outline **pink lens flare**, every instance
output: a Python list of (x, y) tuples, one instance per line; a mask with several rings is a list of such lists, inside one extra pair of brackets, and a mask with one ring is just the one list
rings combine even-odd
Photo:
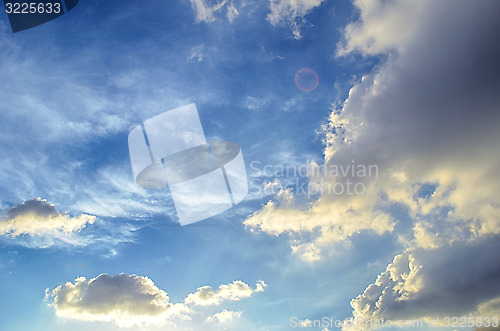
[(308, 92), (312, 91), (317, 87), (319, 83), (319, 79), (318, 75), (313, 69), (309, 68), (302, 68), (296, 73), (295, 78), (295, 82), (298, 88), (304, 91)]

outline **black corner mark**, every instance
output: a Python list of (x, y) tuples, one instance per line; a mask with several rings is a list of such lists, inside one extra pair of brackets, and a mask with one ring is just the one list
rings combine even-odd
[(32, 28), (50, 21), (64, 14), (66, 7), (66, 12), (74, 8), (80, 0), (4, 0), (6, 12), (13, 32), (17, 32)]
[(64, 0), (64, 3), (65, 1), (67, 11), (70, 11), (72, 9), (78, 4), (79, 0)]

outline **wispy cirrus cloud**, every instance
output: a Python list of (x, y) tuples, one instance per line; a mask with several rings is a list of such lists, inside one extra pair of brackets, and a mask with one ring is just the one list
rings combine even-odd
[(215, 14), (220, 11), (226, 6), (227, 8), (227, 17), (230, 22), (238, 15), (238, 11), (235, 6), (233, 2), (229, 2), (226, 0), (222, 0), (218, 2), (214, 3), (210, 3), (210, 1), (204, 0), (190, 0), (192, 7), (196, 17), (196, 22), (204, 22), (208, 23), (212, 22), (216, 20)]
[(0, 239), (10, 245), (19, 245), (35, 249), (58, 247), (68, 249), (76, 247), (91, 247), (91, 250), (116, 252), (117, 247), (123, 242), (133, 242), (135, 238), (135, 233), (140, 227), (132, 223), (122, 222), (115, 224), (109, 221), (98, 218), (94, 215), (84, 213), (74, 216), (58, 211), (56, 207), (45, 199), (34, 198), (4, 210), (4, 214), (0, 219)]
[[(267, 21), (273, 26), (286, 26), (291, 30), (292, 36), (296, 39), (302, 39), (301, 29), (306, 22), (305, 16), (313, 9), (320, 6), (325, 0), (269, 0), (269, 11), (266, 17)], [(198, 23), (211, 23), (217, 21), (225, 12), (225, 16), (229, 22), (233, 22), (240, 14), (240, 10), (244, 8), (249, 12), (253, 11), (260, 6), (260, 2), (250, 1), (232, 1), (222, 0), (217, 2), (208, 0), (189, 0), (195, 15), (195, 21)]]

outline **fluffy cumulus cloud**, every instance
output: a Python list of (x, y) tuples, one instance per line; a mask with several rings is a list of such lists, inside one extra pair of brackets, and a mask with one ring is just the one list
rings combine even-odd
[(51, 305), (59, 317), (67, 318), (85, 321), (93, 321), (112, 322), (121, 327), (130, 327), (135, 325), (152, 324), (162, 324), (169, 316), (176, 315), (182, 317), (189, 310), (181, 304), (170, 304), (167, 293), (157, 287), (150, 278), (140, 276), (121, 274), (114, 276), (102, 274), (97, 277), (89, 280), (83, 277), (76, 279), (74, 283), (69, 282), (54, 289), (50, 294), (53, 299)]
[[(312, 170), (319, 166), (319, 171), (310, 170), (310, 187), (321, 195), (312, 205), (299, 209), (292, 192), (281, 191), (276, 198), (246, 220), (245, 224), (252, 229), (275, 235), (283, 233), (319, 232), (315, 244), (345, 240), (353, 234), (366, 229), (381, 233), (393, 230), (393, 220), (385, 207), (395, 203), (404, 205), (415, 222), (414, 241), (430, 247), (452, 240), (456, 229), (443, 233), (448, 228), (459, 227), (465, 235), (485, 235), (498, 233), (500, 229), (498, 222), (500, 213), (496, 191), (500, 179), (495, 175), (500, 159), (497, 142), (500, 135), (497, 129), (500, 121), (498, 96), (499, 48), (493, 43), (497, 22), (492, 15), (498, 5), (495, 1), (487, 1), (478, 6), (472, 6), (465, 2), (444, 20), (439, 13), (447, 10), (446, 3), (427, 5), (422, 17), (423, 23), (415, 25), (411, 41), (404, 40), (405, 48), (393, 51), (387, 61), (353, 87), (342, 108), (333, 110), (325, 129), (325, 164), (311, 166)], [(371, 5), (365, 9), (384, 15), (387, 10), (398, 16), (411, 16), (412, 9), (397, 2), (378, 2), (380, 8), (376, 10)], [(358, 171), (371, 166), (376, 166), (376, 171)], [(383, 40), (385, 35), (382, 29), (378, 38)], [(331, 169), (342, 169), (331, 176)], [(348, 180), (353, 194), (348, 193)], [(379, 20), (378, 16), (370, 15), (373, 20)], [(451, 38), (459, 33), (461, 39)], [(360, 188), (356, 194), (356, 184)]]
[[(255, 290), (240, 280), (226, 285), (221, 285), (217, 291), (212, 291), (210, 287), (206, 286), (199, 288), (197, 292), (189, 294), (186, 298), (184, 303), (172, 303), (165, 291), (157, 287), (152, 280), (147, 277), (134, 275), (121, 274), (114, 276), (102, 274), (95, 278), (89, 279), (81, 277), (72, 282), (67, 283), (47, 292), (47, 298), (51, 300), (50, 306), (54, 309), (58, 317), (86, 321), (111, 322), (120, 327), (126, 327), (170, 324), (175, 326), (177, 320), (188, 324), (192, 319), (192, 314), (196, 315), (192, 309), (193, 305), (219, 305), (225, 300), (237, 301), (243, 298), (248, 298), (255, 292), (262, 292), (266, 285), (263, 281), (259, 281)], [(215, 323), (227, 323), (240, 317), (242, 312), (224, 310), (209, 316), (200, 322)]]
[[(403, 49), (407, 42), (411, 41), (414, 36), (424, 22), (420, 19), (421, 15), (425, 9), (431, 2), (427, 0), (419, 1), (404, 0), (392, 1), (387, 5), (384, 0), (353, 0), (354, 4), (359, 10), (360, 19), (347, 25), (344, 34), (347, 43), (339, 45), (339, 54), (343, 55), (354, 51), (358, 51), (366, 55), (371, 54), (371, 55), (385, 52), (395, 49)], [(400, 15), (403, 13), (412, 13), (412, 15)]]
[(314, 8), (320, 6), (324, 0), (270, 0), (270, 12), (267, 16), (267, 20), (273, 25), (275, 26), (283, 23), (289, 25), (292, 30), (293, 35), (296, 40), (302, 38), (300, 30), (305, 21), (304, 16)]
[[(383, 212), (376, 209), (372, 200), (355, 198), (348, 195), (335, 197), (326, 193), (311, 208), (299, 209), (295, 195), (289, 190), (280, 190), (277, 195), (275, 201), (270, 201), (260, 210), (252, 215), (244, 222), (247, 227), (254, 231), (260, 231), (276, 236), (286, 233), (297, 235), (305, 232), (318, 234), (313, 242), (292, 241), (291, 246), (293, 253), (308, 261), (315, 261), (320, 259), (320, 247), (333, 243), (345, 241), (353, 235), (362, 231), (368, 230), (381, 234), (392, 231), (395, 224), (392, 218)], [(378, 202), (377, 192), (371, 188), (365, 193), (371, 198)]]
[(209, 322), (228, 323), (227, 322), (240, 318), (241, 314), (241, 312), (233, 311), (229, 311), (224, 309), (222, 312), (214, 314), (208, 317), (207, 320)]
[[(435, 249), (412, 248), (396, 256), (393, 261), (382, 274), (378, 276), (376, 282), (367, 287), (364, 292), (351, 302), (354, 312), (353, 317), (358, 320), (396, 320), (437, 319), (446, 324), (445, 316), (484, 316), (495, 317), (500, 313), (498, 302), (500, 291), (500, 284), (498, 280), (500, 276), (500, 243), (497, 236), (485, 240), (475, 240), (471, 242), (458, 242)], [(353, 328), (346, 327), (345, 330), (369, 329), (359, 324)]]
[[(499, 24), (491, 13), (498, 10), (498, 2), (486, 1), (476, 6), (464, 1), (451, 14), (448, 9), (455, 4), (444, 2), (429, 4), (422, 11), (421, 22), (413, 32), (411, 42), (404, 40), (405, 47), (392, 53), (388, 60), (375, 73), (365, 76), (361, 82), (352, 89), (342, 109), (332, 112), (327, 134), (325, 155), (328, 163), (347, 163), (354, 159), (364, 164), (371, 163), (379, 165), (379, 176), (370, 182), (386, 199), (406, 206), (411, 217), (415, 222), (415, 239), (423, 245), (434, 247), (458, 238), (457, 229), (462, 229), (463, 236), (485, 236), (499, 233), (500, 211), (497, 190), (500, 180), (495, 174), (500, 162), (499, 146), (495, 143), (500, 137), (497, 127), (500, 123), (500, 115), (497, 110), (500, 105), (498, 95), (500, 66), (496, 60), (500, 54), (500, 48), (493, 42)], [(381, 15), (388, 10), (399, 16), (412, 16), (410, 7), (400, 6), (400, 2), (383, 2), (377, 12)], [(383, 45), (385, 35), (382, 31), (377, 40), (372, 45)], [(449, 14), (444, 21), (441, 16), (444, 12)], [(367, 195), (360, 199), (370, 199)], [(446, 233), (446, 228), (454, 229)], [(369, 20), (363, 24), (371, 25)], [(460, 38), (452, 37), (460, 34)]]
[(95, 216), (84, 214), (74, 217), (58, 212), (55, 206), (40, 198), (36, 198), (24, 202), (7, 210), (2, 218), (0, 218), (0, 235), (8, 237), (18, 237), (24, 235), (28, 235), (32, 237), (44, 237), (57, 238), (61, 240), (71, 242), (71, 234), (78, 232), (87, 226), (95, 222)]
[[(473, 3), (466, 1), (415, 2), (405, 1), (354, 1), (360, 12), (360, 19), (346, 27), (344, 43), (339, 47), (339, 54), (345, 55), (356, 52), (366, 55), (385, 54), (382, 62), (353, 87), (343, 105), (333, 110), (324, 129), (325, 138), (324, 165), (310, 164), (327, 171), (311, 172), (309, 180), (312, 185), (320, 185), (319, 196), (311, 205), (300, 205), (292, 192), (281, 191), (274, 199), (244, 222), (250, 229), (274, 235), (292, 234), (292, 251), (308, 261), (320, 260), (322, 245), (347, 240), (360, 231), (371, 231), (379, 234), (392, 231), (407, 248), (362, 295), (353, 301), (354, 316), (399, 316), (409, 318), (427, 315), (433, 306), (439, 314), (478, 313), (492, 308), (500, 294), (491, 277), (498, 279), (498, 254), (492, 239), (500, 233), (499, 169), (500, 161), (500, 112), (500, 63), (500, 46), (495, 42), (500, 25), (495, 13), (500, 10), (500, 3), (496, 1)], [(340, 190), (349, 180), (352, 192), (358, 184), (363, 190), (349, 194)], [(376, 174), (359, 172), (361, 166), (377, 165)], [(331, 169), (349, 169), (352, 164), (355, 170), (330, 174)], [(458, 274), (454, 277), (439, 265), (445, 265)], [(393, 207), (402, 208), (408, 215), (395, 214)], [(304, 242), (301, 234), (310, 234), (311, 242)], [(396, 226), (403, 222), (412, 226)]]
[(185, 299), (185, 303), (189, 304), (205, 306), (210, 305), (220, 305), (224, 300), (237, 301), (242, 300), (240, 299), (250, 297), (255, 292), (259, 292), (263, 291), (265, 286), (267, 286), (263, 281), (259, 281), (256, 285), (255, 289), (253, 289), (248, 285), (241, 281), (234, 281), (233, 283), (220, 285), (216, 291), (209, 286), (205, 286), (201, 287), (194, 293), (189, 294)]
[[(500, 9), (499, 2), (485, 1), (475, 5), (468, 2), (420, 2), (413, 5), (403, 1), (370, 2), (359, 1), (362, 21), (351, 24), (346, 30), (346, 44), (342, 51), (359, 51), (365, 54), (389, 52), (388, 60), (352, 89), (343, 107), (331, 114), (325, 154), (327, 162), (347, 163), (350, 158), (379, 165), (381, 175), (372, 183), (385, 199), (406, 207), (413, 225), (409, 234), (398, 234), (408, 248), (352, 303), (354, 317), (423, 318), (431, 316), (459, 316), (471, 314), (481, 316), (493, 311), (500, 294), (497, 281), (500, 276), (497, 241), (500, 230), (500, 207), (497, 190), (500, 180), (496, 173), (500, 163), (499, 132), (500, 119), (498, 99), (500, 66), (496, 60), (500, 55), (500, 47), (493, 41), (500, 26), (493, 13)], [(410, 18), (407, 23), (384, 18), (388, 16)], [(415, 11), (420, 13), (418, 24), (412, 21)], [(392, 32), (397, 30), (407, 37), (400, 39)]]

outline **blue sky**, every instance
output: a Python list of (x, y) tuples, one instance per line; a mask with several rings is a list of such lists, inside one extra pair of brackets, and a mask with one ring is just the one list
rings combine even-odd
[[(377, 320), (427, 320), (449, 316), (500, 317), (499, 220), (498, 178), (499, 72), (496, 38), (498, 3), (410, 1), (251, 0), (113, 1), (82, 0), (72, 11), (48, 23), (13, 34), (6, 14), (0, 14), (0, 293), (1, 330), (294, 330), (289, 318), (303, 320), (363, 318)], [(207, 140), (228, 140), (240, 144), (248, 173), (249, 193), (245, 200), (232, 209), (204, 221), (180, 227), (169, 190), (144, 189), (134, 183), (127, 142), (129, 132), (149, 117), (195, 102)], [(377, 166), (377, 175), (313, 176), (277, 173), (279, 169), (368, 167)], [(307, 93), (296, 86), (294, 79), (300, 68), (313, 68), (320, 78), (317, 88)], [(325, 189), (350, 182), (364, 189), (360, 194), (336, 193)], [(324, 184), (323, 190), (310, 193), (311, 184)], [(364, 325), (342, 330), (367, 330)]]

